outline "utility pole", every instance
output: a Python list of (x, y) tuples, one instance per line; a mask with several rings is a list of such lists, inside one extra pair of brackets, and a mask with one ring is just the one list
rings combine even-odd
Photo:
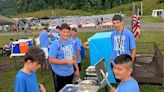
[(52, 17), (54, 17), (54, 13), (52, 9)]
[(143, 16), (143, 4), (141, 0), (141, 16)]

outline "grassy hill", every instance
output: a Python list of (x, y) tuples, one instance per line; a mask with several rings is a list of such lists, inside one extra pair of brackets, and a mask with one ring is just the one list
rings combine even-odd
[(80, 10), (74, 10), (60, 9), (50, 9), (48, 10), (44, 10), (32, 12), (20, 14), (14, 17), (39, 17), (52, 16), (54, 13), (54, 16), (74, 16), (87, 15), (91, 15), (91, 13)]
[[(90, 15), (106, 14), (117, 13), (122, 13), (127, 15), (125, 16), (131, 16), (132, 12), (132, 3), (127, 3), (129, 4), (125, 4), (118, 6), (116, 6), (111, 9), (103, 10), (94, 10), (90, 12), (88, 12), (81, 10), (76, 10), (60, 9), (52, 9), (36, 11), (27, 13), (19, 14), (15, 17), (39, 17), (52, 16), (52, 10), (54, 14), (55, 17), (55, 15), (58, 16), (73, 16), (77, 15), (75, 16)], [(151, 15), (153, 9), (164, 9), (164, 5), (163, 3), (161, 4), (150, 4), (150, 6), (146, 5), (143, 2), (143, 15), (146, 16), (144, 15), (148, 16)], [(135, 2), (136, 8), (140, 8), (141, 7), (141, 3), (140, 2), (136, 2), (136, 4)], [(146, 2), (149, 3), (151, 2)]]

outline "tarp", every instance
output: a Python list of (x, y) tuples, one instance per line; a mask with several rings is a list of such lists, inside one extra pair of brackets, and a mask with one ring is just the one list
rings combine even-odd
[(17, 22), (13, 20), (4, 16), (1, 16), (0, 14), (0, 25), (13, 24)]
[(62, 23), (63, 22), (59, 19), (54, 19), (50, 21), (49, 26), (48, 28), (51, 29), (55, 29), (56, 27), (61, 25)]
[(77, 17), (73, 17), (71, 18), (66, 18), (62, 19), (64, 20), (64, 23), (66, 23), (72, 28), (78, 28), (79, 24), (79, 19)]
[(80, 17), (80, 21), (81, 27), (95, 27), (96, 25), (96, 21), (94, 17), (90, 16), (82, 16), (84, 17)]
[(111, 44), (112, 44), (111, 41), (111, 33), (113, 32), (99, 32), (101, 33), (97, 33), (88, 39), (89, 43), (90, 51), (90, 63), (91, 65), (95, 65), (100, 59), (105, 58), (105, 61), (109, 75), (108, 77), (108, 81), (111, 83), (116, 83), (116, 81), (114, 77), (112, 69), (110, 65), (110, 57), (112, 49)]
[[(97, 20), (98, 18), (99, 22), (101, 22), (103, 26), (109, 26), (113, 25), (112, 22), (112, 17), (116, 14), (105, 14), (107, 15), (102, 15), (88, 16), (75, 17), (73, 16), (68, 16), (64, 18), (60, 18), (56, 19), (50, 21), (49, 26), (50, 29), (56, 27), (56, 26), (60, 26), (61, 24), (66, 23), (69, 25), (70, 25), (71, 28), (75, 28), (73, 27), (78, 28), (79, 26), (84, 27), (95, 27), (96, 25)], [(124, 14), (121, 14), (121, 16), (124, 16)], [(55, 27), (52, 27), (52, 23), (53, 25)]]

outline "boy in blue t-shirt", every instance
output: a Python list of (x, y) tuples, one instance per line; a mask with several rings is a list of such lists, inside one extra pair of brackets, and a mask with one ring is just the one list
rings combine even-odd
[(39, 34), (40, 46), (42, 48), (48, 48), (49, 42), (48, 35), (47, 28), (43, 28), (42, 32)]
[[(55, 92), (59, 92), (66, 84), (72, 84), (73, 76), (78, 77), (79, 75), (79, 70), (78, 66), (76, 62), (76, 57), (74, 51), (73, 43), (69, 37), (70, 33), (70, 29), (69, 25), (65, 24), (62, 24), (61, 27), (61, 38), (53, 42), (50, 47), (49, 52), (49, 61), (51, 65), (53, 73), (54, 79)], [(74, 69), (73, 66), (74, 66), (76, 71), (74, 73)]]
[(14, 83), (14, 92), (46, 92), (46, 90), (43, 85), (44, 84), (38, 84), (35, 71), (39, 68), (40, 68), (41, 64), (45, 61), (45, 53), (39, 48), (34, 47), (30, 47), (25, 55), (24, 60), (25, 62), (23, 68), (17, 73)]
[(139, 88), (138, 83), (131, 75), (133, 70), (133, 66), (134, 64), (132, 60), (131, 56), (130, 56), (126, 54), (123, 54), (117, 57), (116, 58), (114, 62), (115, 62), (113, 69), (114, 74), (117, 79), (121, 80), (121, 81), (116, 89), (114, 88), (112, 88), (112, 92), (139, 92)]
[[(48, 54), (49, 40), (49, 36), (47, 31), (49, 30), (47, 28), (43, 28), (42, 32), (39, 34), (40, 46), (40, 47), (45, 53), (45, 58), (48, 59)], [(45, 66), (48, 70), (48, 68), (49, 64), (47, 60), (46, 59)]]
[(50, 32), (50, 36), (51, 42), (55, 41), (55, 40), (60, 38), (61, 34), (60, 36), (61, 29), (60, 26), (57, 26), (56, 29), (51, 29)]
[(72, 28), (71, 35), (72, 37), (71, 38), (74, 44), (74, 48), (75, 52), (78, 65), (79, 69), (80, 71), (81, 69), (81, 57), (80, 53), (81, 49), (81, 42), (77, 35), (78, 33), (76, 28)]
[(134, 61), (136, 54), (136, 47), (135, 40), (134, 36), (132, 32), (126, 28), (124, 28), (123, 21), (121, 15), (114, 15), (113, 19), (112, 17), (113, 26), (115, 29), (112, 34), (111, 36), (112, 42), (111, 40), (112, 44), (112, 51), (110, 59), (110, 61), (114, 66), (114, 61), (116, 57), (122, 54), (127, 54), (131, 56), (132, 57), (132, 61)]

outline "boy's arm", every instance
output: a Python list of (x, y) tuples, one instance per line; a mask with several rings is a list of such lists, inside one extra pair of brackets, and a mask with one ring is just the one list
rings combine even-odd
[[(74, 64), (75, 70), (74, 76), (77, 78), (79, 75), (79, 68), (77, 62)], [(76, 56), (74, 56), (74, 61), (78, 61), (76, 59)]]
[(130, 45), (131, 53), (132, 61), (134, 61), (136, 56), (136, 43), (134, 35), (133, 35), (131, 32), (129, 37), (130, 39)]
[(80, 49), (77, 50), (76, 59), (77, 57), (77, 60), (80, 55)]
[[(112, 92), (116, 92), (116, 90), (113, 86), (111, 89)], [(109, 91), (110, 91), (110, 90), (109, 89)]]
[(132, 49), (131, 55), (132, 59), (132, 61), (134, 61), (136, 56), (136, 48)]

